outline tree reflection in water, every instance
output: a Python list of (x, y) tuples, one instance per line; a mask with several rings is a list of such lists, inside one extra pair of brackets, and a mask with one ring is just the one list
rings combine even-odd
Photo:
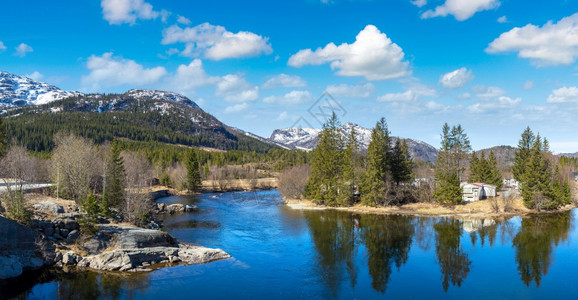
[(338, 289), (347, 272), (352, 289), (357, 283), (357, 268), (354, 263), (357, 250), (360, 243), (364, 244), (367, 251), (369, 273), (372, 279), (372, 288), (378, 292), (385, 293), (392, 271), (392, 263), (399, 269), (407, 261), (414, 233), (413, 218), (401, 216), (363, 215), (350, 214), (333, 211), (325, 211), (306, 214), (314, 244), (317, 251), (321, 276), (334, 295), (338, 295)]
[(571, 212), (568, 212), (556, 214), (538, 215), (522, 219), (522, 224), (520, 230), (513, 240), (513, 246), (516, 252), (516, 261), (518, 264), (518, 270), (523, 282), (528, 286), (534, 281), (538, 288), (541, 282), (542, 275), (546, 275), (550, 267), (552, 251), (555, 245), (568, 239), (571, 223)]
[(356, 215), (340, 213), (335, 211), (325, 211), (323, 212), (310, 212), (305, 214), (314, 244), (318, 254), (319, 265), (321, 276), (326, 283), (333, 295), (337, 296), (339, 287), (346, 271), (349, 276), (350, 283), (353, 288), (357, 282), (357, 270), (354, 264), (355, 253), (357, 248), (356, 243)]
[(400, 216), (363, 215), (360, 222), (361, 232), (361, 236), (367, 250), (368, 256), (368, 269), (372, 279), (372, 285), (373, 289), (384, 294), (392, 272), (391, 264), (395, 264), (398, 270), (408, 259), (414, 233), (414, 229), (413, 218)]
[(442, 275), (442, 284), (444, 291), (448, 290), (450, 282), (454, 285), (461, 286), (461, 284), (466, 278), (470, 270), (471, 261), (470, 261), (467, 253), (465, 253), (463, 247), (460, 242), (462, 231), (460, 221), (452, 218), (442, 218), (433, 226), (436, 233), (436, 253), (438, 262)]

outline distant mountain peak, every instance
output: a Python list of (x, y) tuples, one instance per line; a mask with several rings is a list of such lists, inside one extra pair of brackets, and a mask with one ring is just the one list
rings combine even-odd
[[(275, 129), (269, 138), (269, 141), (283, 145), (289, 148), (309, 151), (315, 148), (318, 142), (318, 136), (322, 130), (314, 128), (287, 128), (283, 129)], [(406, 139), (410, 153), (414, 158), (418, 158), (424, 161), (434, 163), (437, 159), (437, 149), (434, 147), (422, 141), (411, 139)], [(354, 133), (359, 146), (362, 151), (366, 151), (371, 141), (371, 134), (372, 130), (361, 126), (352, 122), (346, 122), (341, 127), (341, 133), (344, 139), (348, 138), (352, 129), (354, 129)], [(398, 137), (392, 137), (392, 143), (395, 143)]]
[(177, 93), (165, 91), (157, 90), (136, 89), (132, 89), (125, 93), (125, 95), (130, 96), (136, 98), (156, 100), (163, 100), (172, 101), (183, 104), (188, 105), (196, 109), (201, 109), (196, 103), (185, 96)]
[(36, 81), (27, 77), (17, 75), (4, 71), (0, 71), (0, 107), (11, 107), (27, 105), (41, 105), (72, 96), (81, 95), (79, 92), (70, 92), (62, 90), (52, 85), (42, 82)]

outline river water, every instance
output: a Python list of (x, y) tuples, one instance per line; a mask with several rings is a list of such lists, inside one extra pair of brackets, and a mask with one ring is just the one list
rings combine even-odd
[(157, 202), (196, 204), (199, 209), (194, 213), (166, 216), (164, 230), (184, 241), (208, 247), (220, 248), (231, 254), (232, 258), (203, 265), (169, 267), (145, 274), (130, 275), (87, 273), (57, 274), (43, 274), (33, 278), (23, 292), (10, 292), (22, 299), (251, 299), (340, 298), (349, 299), (394, 298), (515, 299), (557, 299), (574, 298), (578, 293), (576, 278), (578, 271), (578, 236), (574, 224), (576, 211), (523, 218), (516, 217), (505, 220), (456, 220), (449, 218), (427, 218), (357, 214), (333, 211), (297, 211), (284, 206), (277, 190), (210, 194), (188, 197), (181, 196), (162, 198)]

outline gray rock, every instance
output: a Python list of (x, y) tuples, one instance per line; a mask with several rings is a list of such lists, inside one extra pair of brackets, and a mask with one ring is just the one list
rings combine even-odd
[(33, 206), (35, 210), (48, 211), (57, 214), (64, 213), (64, 208), (60, 205), (53, 202), (48, 201), (44, 201), (36, 204)]
[(80, 227), (78, 222), (73, 219), (69, 218), (63, 220), (64, 224), (64, 228), (70, 231), (74, 230), (78, 230)]
[(80, 235), (80, 231), (78, 230), (73, 230), (68, 234), (67, 239), (67, 241), (70, 242), (74, 242)]
[(193, 205), (184, 205), (184, 211), (187, 212), (193, 212), (196, 208), (197, 210), (197, 206)]
[(162, 212), (163, 211), (165, 210), (166, 205), (163, 203), (157, 203), (157, 209)]
[(69, 234), (69, 230), (67, 229), (60, 229), (60, 234), (63, 238), (67, 238), (68, 234)]
[(48, 236), (50, 236), (54, 235), (55, 231), (53, 227), (47, 227), (43, 229), (44, 234)]
[(52, 236), (57, 240), (62, 240), (64, 239), (60, 234), (56, 233)]
[(67, 252), (62, 255), (62, 264), (65, 265), (74, 265), (77, 263), (79, 256), (73, 252)]

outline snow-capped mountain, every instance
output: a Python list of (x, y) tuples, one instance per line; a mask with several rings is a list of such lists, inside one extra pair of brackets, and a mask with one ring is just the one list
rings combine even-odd
[(195, 109), (200, 109), (200, 107), (194, 102), (188, 98), (182, 95), (176, 93), (164, 91), (154, 90), (150, 90), (134, 89), (125, 93), (124, 95), (132, 97), (139, 99), (162, 100), (167, 101), (171, 101), (183, 104), (190, 106)]
[(70, 96), (81, 95), (79, 92), (68, 92), (46, 83), (36, 81), (24, 76), (20, 76), (6, 72), (0, 70), (0, 108), (5, 107), (5, 108), (10, 107), (28, 105), (39, 105), (62, 99)]
[[(315, 148), (318, 142), (318, 137), (322, 129), (308, 128), (287, 128), (274, 130), (269, 140), (276, 143), (284, 145), (289, 148), (309, 151)], [(410, 139), (405, 139), (412, 157), (417, 158), (429, 162), (435, 162), (437, 159), (437, 149), (426, 143), (418, 140)], [(348, 138), (352, 129), (353, 129), (357, 141), (361, 150), (366, 152), (371, 140), (371, 129), (360, 126), (354, 123), (348, 122), (341, 126), (341, 133), (344, 139)], [(392, 137), (392, 145), (396, 143), (398, 137)]]

